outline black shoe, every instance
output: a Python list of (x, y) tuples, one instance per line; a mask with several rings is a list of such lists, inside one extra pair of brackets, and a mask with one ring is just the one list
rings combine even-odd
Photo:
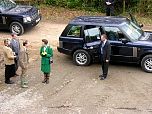
[(98, 78), (104, 77), (103, 74), (98, 76), (100, 77)]
[(107, 79), (105, 77), (101, 77), (100, 80), (102, 80)]
[(47, 78), (46, 83), (47, 84), (49, 84), (49, 78)]
[(44, 79), (42, 82), (42, 83), (46, 83), (47, 79)]
[(16, 73), (15, 76), (19, 76), (20, 75)]
[(12, 81), (5, 81), (6, 84), (14, 84), (14, 82)]
[(99, 75), (99, 77), (103, 77), (103, 75)]

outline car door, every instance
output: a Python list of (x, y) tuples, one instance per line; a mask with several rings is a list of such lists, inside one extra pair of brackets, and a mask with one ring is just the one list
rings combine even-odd
[(92, 45), (92, 47), (99, 44), (100, 42), (100, 38), (101, 32), (100, 31), (100, 27), (96, 26), (92, 25), (94, 26), (90, 25), (86, 25), (84, 28), (84, 29), (85, 43), (88, 48), (90, 48)]
[(84, 41), (82, 34), (82, 26), (80, 25), (73, 25), (71, 24), (67, 26), (59, 38), (60, 43), (59, 41), (60, 48), (61, 47), (70, 52), (71, 52), (76, 49), (78, 48), (82, 48), (83, 46), (83, 42), (84, 44), (83, 39)]
[(3, 1), (0, 1), (0, 28), (2, 28), (3, 24), (2, 11)]
[(137, 55), (135, 55), (137, 50), (134, 46), (133, 48), (133, 43), (122, 33), (124, 32), (121, 32), (119, 28), (115, 27), (104, 27), (105, 32), (107, 35), (109, 39), (111, 46), (111, 61), (122, 62), (133, 62), (133, 57)]
[(0, 29), (2, 27), (3, 23), (2, 14), (0, 9)]
[(85, 42), (85, 46), (84, 44), (85, 49), (87, 49), (90, 53), (90, 55), (91, 53), (93, 57), (98, 58), (99, 56), (98, 50), (100, 42), (101, 42), (100, 37), (101, 33), (100, 28), (101, 30), (101, 27), (92, 25), (86, 25), (84, 28), (84, 32)]
[(6, 29), (8, 25), (7, 26), (7, 21), (5, 16), (1, 13), (0, 14), (0, 29)]

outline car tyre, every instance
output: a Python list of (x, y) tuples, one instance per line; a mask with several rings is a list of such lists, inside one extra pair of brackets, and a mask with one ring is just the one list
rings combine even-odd
[(21, 24), (18, 22), (12, 22), (10, 25), (10, 32), (13, 33), (14, 33), (18, 35), (22, 35), (24, 33), (24, 29), (22, 25), (23, 24)]
[(144, 71), (148, 73), (152, 73), (152, 55), (147, 55), (144, 57), (143, 58), (141, 62), (141, 66)]
[(81, 66), (88, 66), (91, 62), (91, 57), (89, 53), (87, 51), (83, 50), (76, 50), (73, 55), (73, 61), (76, 65)]

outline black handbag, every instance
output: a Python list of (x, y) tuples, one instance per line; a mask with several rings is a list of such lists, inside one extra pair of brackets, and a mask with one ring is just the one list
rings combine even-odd
[(50, 64), (54, 63), (53, 62), (53, 57), (50, 57)]

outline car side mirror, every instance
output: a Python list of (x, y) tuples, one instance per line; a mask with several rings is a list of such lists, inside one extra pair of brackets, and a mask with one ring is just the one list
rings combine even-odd
[(139, 27), (141, 28), (145, 25), (142, 24), (140, 24)]
[(126, 44), (126, 43), (130, 42), (126, 39), (122, 39), (122, 43)]

